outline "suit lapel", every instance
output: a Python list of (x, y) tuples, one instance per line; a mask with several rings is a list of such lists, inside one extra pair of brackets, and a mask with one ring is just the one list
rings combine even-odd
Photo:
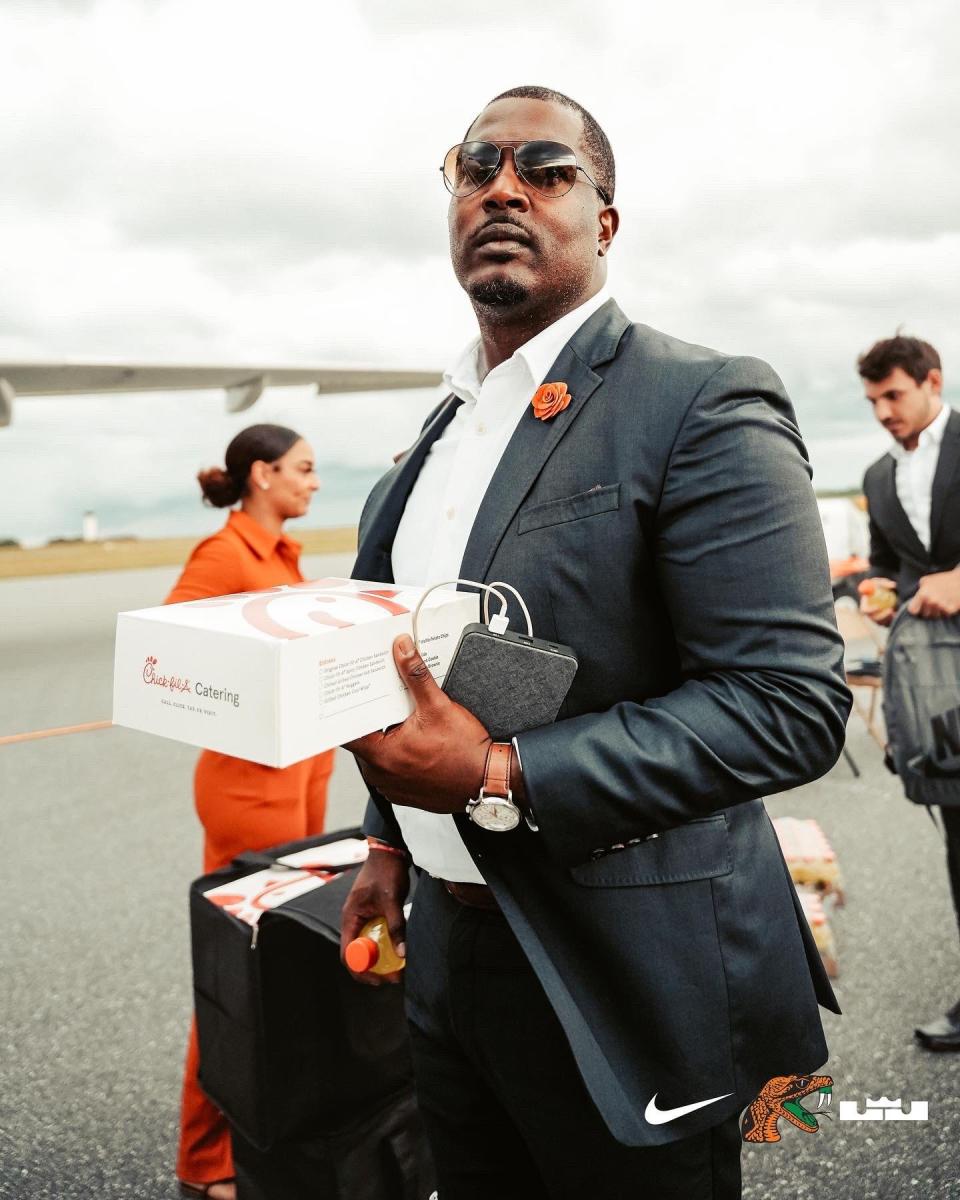
[(502, 456), (481, 503), (468, 540), (460, 571), (461, 577), (483, 581), (495, 553), (513, 518), (551, 454), (571, 427), (602, 379), (593, 369), (614, 357), (621, 338), (630, 323), (611, 299), (586, 321), (565, 346), (545, 377), (549, 381), (565, 381), (572, 400), (566, 409), (550, 420), (542, 421), (534, 417), (531, 406), (525, 410)]
[(931, 552), (936, 541), (944, 509), (954, 476), (960, 463), (960, 413), (954, 412), (949, 417), (941, 444), (940, 452), (932, 486), (930, 524)]
[(364, 523), (365, 527), (353, 573), (353, 578), (379, 580), (392, 581), (392, 568), (391, 555), (394, 538), (408, 498), (429, 451), (452, 419), (462, 401), (452, 395), (447, 397), (424, 427), (417, 441), (395, 467), (381, 480)]
[(894, 541), (908, 544), (912, 555), (922, 561), (927, 558), (928, 554), (901, 504), (896, 488), (896, 461), (891, 454), (885, 464), (885, 470), (881, 477), (881, 506), (887, 515), (886, 521), (881, 520), (881, 524), (886, 524), (894, 534)]

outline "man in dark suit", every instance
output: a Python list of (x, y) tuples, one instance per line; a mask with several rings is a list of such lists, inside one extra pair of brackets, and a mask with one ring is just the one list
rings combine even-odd
[[(760, 797), (821, 776), (840, 755), (849, 706), (832, 606), (825, 549), (802, 442), (780, 381), (765, 363), (722, 355), (629, 322), (605, 291), (606, 258), (618, 226), (612, 153), (600, 127), (580, 105), (552, 91), (521, 87), (491, 101), (445, 160), (452, 264), (475, 309), (481, 335), (448, 374), (451, 396), (430, 416), (416, 444), (376, 486), (363, 512), (355, 577), (383, 581), (506, 580), (528, 601), (536, 635), (573, 646), (580, 667), (556, 723), (494, 745), (482, 724), (440, 691), (409, 639), (398, 639), (394, 656), (417, 707), (404, 724), (351, 744), (373, 793), (365, 824), (372, 850), (344, 909), (345, 942), (372, 916), (385, 912), (396, 942), (407, 943), (406, 995), (419, 1097), (437, 1162), (442, 1200), (644, 1197), (723, 1200), (740, 1194), (738, 1114), (772, 1075), (810, 1072), (827, 1057), (817, 1003), (837, 1009)], [(400, 910), (408, 888), (408, 855), (419, 869), (416, 900), (407, 930)], [(555, 403), (530, 407), (549, 382)]]
[[(913, 615), (923, 618), (949, 617), (960, 611), (960, 416), (942, 402), (942, 376), (940, 356), (928, 342), (899, 334), (879, 342), (858, 360), (858, 369), (875, 416), (895, 440), (890, 450), (867, 470), (863, 485), (869, 511), (871, 576), (874, 584), (895, 592)], [(916, 1039), (925, 1049), (960, 1052), (960, 1000), (943, 1017), (914, 1030)], [(942, 807), (949, 875), (955, 909), (960, 925), (960, 809)], [(862, 596), (861, 609), (879, 624), (890, 625), (896, 608), (877, 602), (877, 592)]]

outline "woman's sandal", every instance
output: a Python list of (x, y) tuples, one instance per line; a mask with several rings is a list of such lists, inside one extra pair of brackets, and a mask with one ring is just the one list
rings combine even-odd
[(191, 1198), (208, 1198), (210, 1194), (210, 1189), (222, 1184), (235, 1184), (237, 1180), (233, 1177), (199, 1184), (178, 1180), (181, 1197)]

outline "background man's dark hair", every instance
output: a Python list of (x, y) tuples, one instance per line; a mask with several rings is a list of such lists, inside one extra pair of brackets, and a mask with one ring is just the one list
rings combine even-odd
[[(579, 103), (562, 93), (545, 87), (534, 85), (524, 85), (513, 88), (494, 97), (489, 104), (502, 99), (531, 99), (555, 103), (570, 108), (580, 115), (583, 125), (583, 140), (590, 161), (591, 173), (595, 183), (603, 190), (609, 203), (613, 202), (615, 187), (615, 163), (612, 148), (606, 135), (596, 119)], [(476, 117), (470, 127), (476, 122)]]
[(900, 367), (919, 384), (924, 383), (931, 369), (941, 369), (940, 356), (933, 346), (918, 338), (903, 335), (898, 332), (894, 337), (879, 341), (857, 359), (857, 365), (860, 376), (871, 382), (879, 382), (888, 376), (895, 368)]

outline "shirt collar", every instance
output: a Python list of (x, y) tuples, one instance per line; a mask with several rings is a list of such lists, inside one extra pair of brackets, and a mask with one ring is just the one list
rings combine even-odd
[[(942, 442), (951, 411), (948, 405), (942, 404), (940, 411), (935, 419), (921, 432), (919, 436), (917, 449), (930, 445), (939, 446)], [(905, 450), (901, 444), (895, 441), (889, 450), (892, 456), (897, 462), (902, 461), (914, 452)]]
[[(576, 308), (569, 311), (517, 349), (511, 357), (493, 370), (505, 372), (524, 369), (529, 376), (532, 387), (538, 386), (562, 349), (574, 334), (611, 296), (605, 285), (592, 297)], [(443, 377), (444, 386), (468, 406), (476, 404), (483, 381), (480, 377), (481, 338), (475, 337), (466, 347)]]
[(271, 557), (280, 546), (294, 557), (298, 557), (302, 548), (300, 543), (282, 532), (278, 535), (272, 533), (245, 512), (239, 509), (230, 512), (228, 524), (243, 540), (259, 559), (265, 560)]

